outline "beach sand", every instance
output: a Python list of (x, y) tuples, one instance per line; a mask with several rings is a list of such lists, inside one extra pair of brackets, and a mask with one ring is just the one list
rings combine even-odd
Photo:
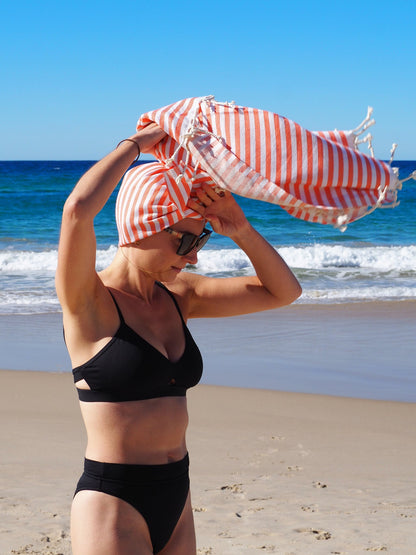
[[(187, 437), (191, 460), (192, 497), (200, 555), (237, 555), (263, 553), (296, 554), (341, 554), (379, 552), (401, 555), (416, 554), (416, 441), (416, 404), (249, 389), (201, 385), (188, 393), (191, 426)], [(70, 554), (69, 513), (74, 488), (81, 471), (86, 438), (70, 373), (0, 371), (0, 442), (1, 447), (0, 494), (1, 523), (0, 554)]]

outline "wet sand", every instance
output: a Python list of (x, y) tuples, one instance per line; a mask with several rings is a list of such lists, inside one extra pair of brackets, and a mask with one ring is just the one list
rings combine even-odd
[[(204, 356), (203, 383), (208, 384), (365, 398), (416, 402), (416, 343), (414, 339), (416, 327), (416, 300), (403, 302), (357, 303), (333, 305), (310, 305), (296, 304), (277, 310), (233, 318), (192, 320), (188, 324)], [(0, 316), (0, 368), (23, 370), (71, 371), (70, 363), (62, 338), (62, 319), (60, 314)]]

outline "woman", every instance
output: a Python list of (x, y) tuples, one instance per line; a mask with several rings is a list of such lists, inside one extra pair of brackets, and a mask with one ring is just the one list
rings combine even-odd
[[(300, 295), (300, 285), (280, 256), (251, 226), (230, 193), (203, 186), (188, 206), (194, 217), (184, 218), (156, 233), (149, 232), (138, 241), (128, 244), (122, 242), (111, 265), (98, 274), (95, 269), (95, 239), (93, 221), (126, 171), (140, 152), (148, 152), (166, 135), (157, 125), (151, 124), (122, 143), (83, 176), (67, 200), (63, 212), (56, 282), (57, 293), (62, 306), (66, 342), (73, 366), (75, 380), (88, 437), (84, 472), (78, 484), (72, 507), (71, 526), (73, 553), (77, 555), (135, 554), (190, 555), (197, 552), (189, 489), (188, 458), (185, 437), (187, 424), (186, 389), (198, 383), (202, 370), (201, 356), (184, 322), (191, 317), (222, 317), (275, 308), (291, 303)], [(188, 264), (196, 264), (198, 252), (211, 233), (203, 228), (208, 220), (214, 231), (230, 237), (249, 256), (257, 276), (215, 279), (181, 271)], [(118, 222), (119, 230), (130, 222)]]

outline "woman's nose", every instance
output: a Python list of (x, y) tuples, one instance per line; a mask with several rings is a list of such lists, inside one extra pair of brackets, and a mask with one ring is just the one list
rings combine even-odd
[(195, 265), (197, 263), (198, 259), (198, 257), (196, 247), (189, 252), (189, 253), (185, 255), (185, 259), (186, 258), (188, 263), (191, 264)]

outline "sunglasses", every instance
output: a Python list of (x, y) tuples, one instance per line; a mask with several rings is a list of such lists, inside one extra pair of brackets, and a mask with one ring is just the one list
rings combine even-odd
[(176, 254), (183, 256), (188, 254), (194, 249), (198, 251), (206, 244), (212, 232), (211, 230), (204, 228), (200, 236), (185, 232), (179, 232), (172, 229), (169, 227), (163, 230), (167, 232), (181, 240), (178, 248)]

